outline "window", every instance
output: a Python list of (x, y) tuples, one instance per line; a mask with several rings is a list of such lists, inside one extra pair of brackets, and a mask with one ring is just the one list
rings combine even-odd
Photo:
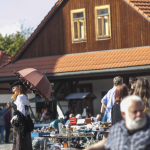
[(110, 5), (103, 5), (105, 6), (101, 6), (95, 7), (95, 18), (96, 34), (96, 40), (103, 39), (107, 39), (111, 37), (111, 26), (110, 11)]
[(71, 24), (72, 36), (72, 40), (73, 44), (75, 42), (86, 41), (86, 24), (85, 13), (85, 9), (79, 9), (77, 10), (71, 10)]
[(85, 84), (78, 84), (76, 87), (76, 93), (82, 93), (91, 92), (92, 94), (93, 90), (92, 87), (92, 83), (89, 83)]

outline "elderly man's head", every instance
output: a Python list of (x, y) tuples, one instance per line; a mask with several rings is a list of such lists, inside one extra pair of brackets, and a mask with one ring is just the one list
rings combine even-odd
[(97, 114), (96, 119), (99, 121), (101, 121), (102, 118), (100, 114)]
[(134, 95), (126, 97), (121, 103), (121, 107), (120, 105), (122, 116), (126, 122), (126, 125), (127, 129), (132, 130), (134, 130), (142, 128), (146, 123), (146, 118), (144, 113), (143, 112), (144, 108), (144, 104), (141, 98), (137, 96)]

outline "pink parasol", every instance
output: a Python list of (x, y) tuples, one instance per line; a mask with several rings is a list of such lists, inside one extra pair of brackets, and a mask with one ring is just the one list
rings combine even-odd
[(40, 96), (44, 102), (49, 103), (49, 100), (51, 95), (52, 87), (50, 82), (45, 75), (40, 72), (37, 70), (33, 68), (27, 68), (22, 70), (21, 70), (17, 72), (15, 71), (14, 71), (16, 75), (23, 83), (26, 87), (30, 88), (36, 96)]

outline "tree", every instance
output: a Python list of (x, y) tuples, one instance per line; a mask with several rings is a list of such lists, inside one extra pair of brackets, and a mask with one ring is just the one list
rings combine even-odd
[(34, 29), (30, 27), (28, 28), (24, 28), (23, 24), (21, 24), (21, 31), (18, 31), (14, 34), (7, 35), (7, 34), (3, 37), (1, 33), (0, 36), (0, 47), (8, 53), (12, 55), (15, 55), (17, 52), (25, 42), (31, 34), (33, 30)]

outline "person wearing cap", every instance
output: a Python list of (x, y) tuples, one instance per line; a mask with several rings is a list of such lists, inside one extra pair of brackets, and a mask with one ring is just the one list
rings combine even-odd
[(13, 117), (11, 120), (11, 124), (13, 124), (13, 150), (32, 150), (31, 136), (31, 132), (34, 128), (34, 125), (30, 117), (29, 112), (29, 106), (30, 104), (28, 99), (26, 95), (25, 89), (23, 83), (19, 81), (16, 81), (11, 87), (11, 89), (14, 94), (12, 97), (13, 98), (17, 97), (16, 98), (16, 99), (12, 104), (14, 111)]
[[(119, 76), (118, 76), (113, 79), (114, 87), (108, 91), (106, 95), (102, 98), (101, 103), (102, 101), (102, 107), (104, 107), (100, 109), (103, 110), (104, 110), (105, 107), (105, 111), (107, 112), (105, 112), (107, 116), (107, 122), (111, 122), (111, 111), (113, 104), (113, 103), (115, 100), (114, 96), (115, 94), (116, 87), (119, 85), (122, 85), (123, 83), (123, 78)], [(101, 113), (105, 113), (103, 112), (101, 111)]]

